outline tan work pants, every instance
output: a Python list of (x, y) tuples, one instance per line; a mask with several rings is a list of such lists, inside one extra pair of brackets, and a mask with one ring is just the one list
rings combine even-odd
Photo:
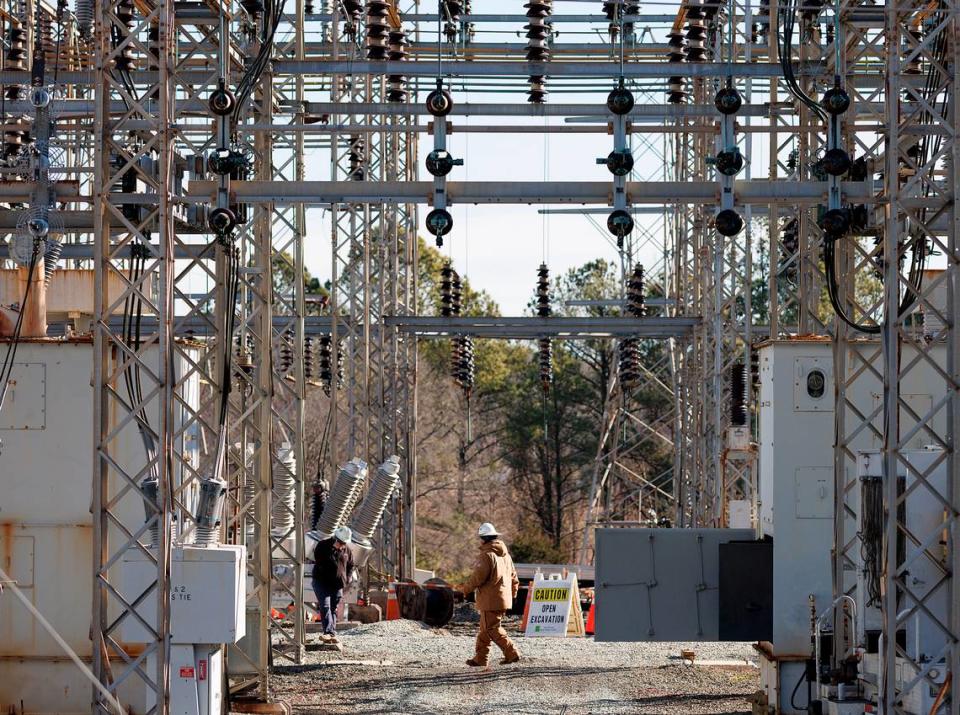
[(491, 642), (496, 643), (503, 653), (504, 657), (511, 658), (518, 652), (502, 626), (502, 619), (506, 611), (480, 611), (481, 618), (476, 643), (476, 653), (474, 659), (478, 662), (484, 664), (488, 663), (488, 656)]

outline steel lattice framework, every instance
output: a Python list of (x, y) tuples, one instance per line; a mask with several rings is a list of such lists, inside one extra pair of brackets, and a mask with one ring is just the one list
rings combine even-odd
[[(960, 601), (952, 579), (960, 570), (960, 470), (955, 453), (960, 417), (960, 334), (956, 327), (960, 282), (956, 188), (960, 183), (956, 73), (960, 63), (960, 6), (956, 0), (830, 3), (797, 13), (799, 42), (784, 59), (779, 33), (784, 2), (679, 2), (667, 13), (607, 18), (598, 2), (555, 13), (549, 21), (602, 27), (602, 41), (552, 36), (550, 62), (527, 62), (524, 44), (474, 35), (475, 26), (523, 26), (523, 10), (440, 19), (430, 4), (391, 2), (391, 29), (410, 40), (403, 58), (367, 57), (368, 2), (288, 3), (271, 38), (262, 36), (263, 15), (230, 2), (80, 0), (66, 16), (38, 2), (3, 2), (3, 142), (0, 231), (15, 239), (28, 212), (45, 211), (64, 242), (62, 262), (94, 269), (93, 670), (113, 692), (136, 683), (158, 696), (151, 712), (167, 713), (170, 558), (178, 534), (190, 534), (196, 487), (214, 468), (219, 428), (212, 406), (224, 391), (223, 360), (230, 353), (225, 538), (248, 547), (247, 637), (229, 652), (232, 689), (270, 698), (270, 664), (300, 663), (305, 643), (308, 454), (303, 440), (307, 394), (317, 375), (309, 353), (326, 340), (332, 357), (325, 477), (353, 456), (375, 466), (394, 453), (400, 457), (402, 485), (377, 536), (376, 581), (412, 575), (415, 564), (418, 340), (453, 337), (642, 340), (649, 358), (629, 389), (616, 368), (611, 371), (590, 486), (580, 558), (590, 558), (592, 524), (638, 516), (650, 504), (672, 510), (675, 526), (727, 526), (731, 502), (747, 502), (757, 512), (756, 399), (751, 374), (756, 344), (767, 338), (806, 336), (832, 339), (835, 410), (834, 592), (864, 602), (858, 455), (868, 444), (882, 449), (885, 479), (882, 595), (867, 613), (890, 636), (944, 593), (950, 606), (938, 622), (948, 672), (960, 673)], [(441, 120), (449, 131), (607, 133), (629, 140), (637, 168), (619, 184), (636, 225), (621, 254), (623, 282), (641, 256), (661, 307), (647, 317), (447, 318), (420, 315), (417, 304), (419, 215), (435, 194), (433, 182), (419, 180), (419, 142)], [(615, 201), (610, 181), (462, 181), (455, 175), (444, 184), (448, 203), (578, 204), (570, 213), (607, 215)], [(939, 687), (928, 663), (884, 637), (881, 708), (895, 714), (919, 688)], [(305, 245), (325, 240), (308, 218), (329, 215), (330, 298), (323, 315), (307, 315)], [(235, 88), (265, 41), (270, 55), (248, 98), (232, 121), (212, 114), (207, 105), (220, 80)], [(801, 91), (815, 97), (836, 81), (848, 91), (853, 107), (833, 124), (796, 96), (780, 61), (793, 62)], [(492, 101), (456, 103), (450, 116), (430, 118), (421, 101), (441, 72), (448, 85)], [(145, 593), (127, 593), (118, 577), (124, 557), (144, 553), (156, 566), (156, 580)], [(673, 448), (672, 470), (651, 477), (633, 472), (626, 459), (649, 442)], [(862, 230), (837, 242), (820, 228), (826, 209), (862, 206)], [(731, 444), (730, 374), (744, 370), (747, 444)], [(841, 145), (864, 166), (863, 176), (827, 177), (821, 163), (826, 150)], [(639, 101), (621, 126), (602, 101), (621, 75)], [(941, 517), (918, 532), (901, 508), (912, 493), (942, 506)], [(923, 407), (900, 389), (922, 370), (938, 376), (945, 388)], [(212, 150), (230, 146), (249, 159), (248, 170), (218, 175), (207, 164)], [(838, 660), (863, 644), (843, 607), (834, 614)], [(631, 389), (666, 398), (672, 407), (648, 421), (630, 397)], [(124, 646), (121, 630), (135, 619), (154, 636), (142, 653)], [(744, 100), (736, 117), (718, 114), (713, 98), (729, 82)], [(530, 77), (547, 75), (555, 94), (547, 104), (523, 102)], [(217, 236), (207, 221), (217, 207), (241, 213), (236, 230)], [(720, 235), (715, 214), (736, 207), (746, 225), (734, 238)], [(748, 160), (741, 174), (724, 176), (715, 157), (736, 147)], [(829, 306), (827, 249), (834, 249), (838, 304), (850, 323)], [(919, 441), (938, 450), (931, 467), (918, 468), (908, 455)], [(935, 569), (937, 581), (921, 589), (909, 577), (918, 562)], [(39, 109), (26, 90), (50, 85), (55, 101)], [(617, 21), (633, 27), (620, 64)], [(435, 32), (445, 21), (457, 39), (437, 46)], [(36, 76), (35, 49), (46, 50), (47, 73)], [(492, 118), (488, 126), (459, 126), (462, 116)], [(916, 271), (929, 254), (941, 257), (936, 270)], [(149, 623), (139, 605), (155, 598), (158, 607)], [(548, 116), (576, 119), (564, 125), (533, 125)], [(398, 76), (407, 94), (389, 95)], [(239, 287), (231, 303), (231, 264)], [(95, 695), (94, 712), (109, 710)]]

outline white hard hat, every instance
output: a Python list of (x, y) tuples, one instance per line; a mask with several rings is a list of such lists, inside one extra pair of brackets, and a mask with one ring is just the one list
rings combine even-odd
[(346, 526), (340, 526), (334, 531), (334, 535), (335, 539), (344, 543), (350, 543), (352, 540), (352, 532), (350, 528)]
[(498, 532), (494, 526), (494, 525), (488, 522), (484, 522), (486, 523), (481, 524), (478, 531), (478, 535), (482, 537), (499, 536)]

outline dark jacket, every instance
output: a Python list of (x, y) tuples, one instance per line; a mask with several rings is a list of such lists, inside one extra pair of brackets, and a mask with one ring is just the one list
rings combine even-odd
[(338, 550), (334, 545), (336, 539), (330, 538), (317, 543), (314, 553), (314, 564), (312, 574), (313, 579), (327, 589), (338, 590), (346, 586), (349, 582), (351, 573), (354, 567), (353, 557), (348, 545)]
[(465, 593), (477, 590), (476, 605), (478, 611), (503, 611), (511, 609), (519, 587), (519, 582), (513, 562), (505, 543), (498, 538), (490, 542), (483, 543), (480, 548), (480, 553), (471, 575), (461, 589)]

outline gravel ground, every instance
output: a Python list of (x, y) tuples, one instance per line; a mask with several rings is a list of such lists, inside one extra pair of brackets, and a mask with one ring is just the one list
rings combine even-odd
[[(512, 633), (524, 658), (519, 665), (498, 666), (499, 652), (494, 648), (489, 669), (471, 669), (462, 662), (472, 654), (476, 623), (458, 621), (443, 629), (434, 629), (416, 622), (400, 620), (365, 625), (341, 633), (343, 653), (309, 650), (304, 666), (278, 667), (273, 682), (277, 697), (290, 703), (295, 713), (378, 715), (390, 713), (552, 714), (641, 713), (730, 715), (751, 712), (745, 698), (758, 688), (757, 670), (747, 662), (754, 657), (749, 643), (595, 643), (592, 638), (527, 639)], [(693, 649), (704, 665), (685, 665), (679, 659), (680, 649)], [(517, 630), (516, 618), (507, 630)]]

